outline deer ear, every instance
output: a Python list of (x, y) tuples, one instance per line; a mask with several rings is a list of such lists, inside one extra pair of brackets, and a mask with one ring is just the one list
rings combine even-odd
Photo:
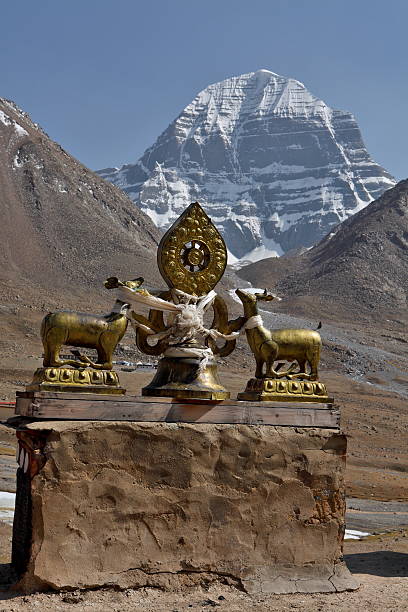
[(112, 289), (118, 287), (118, 285), (119, 281), (117, 277), (110, 277), (104, 282), (104, 286), (108, 289)]

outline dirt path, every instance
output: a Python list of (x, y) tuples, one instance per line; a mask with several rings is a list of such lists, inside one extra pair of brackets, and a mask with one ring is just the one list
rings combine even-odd
[(352, 592), (321, 594), (271, 595), (251, 596), (225, 585), (214, 585), (207, 588), (197, 588), (177, 593), (168, 593), (152, 589), (114, 591), (110, 589), (84, 592), (76, 591), (68, 593), (38, 594), (29, 596), (7, 593), (0, 593), (0, 611), (9, 612), (27, 612), (37, 610), (46, 612), (71, 611), (84, 612), (88, 610), (95, 612), (185, 612), (195, 611), (206, 612), (213, 609), (223, 612), (280, 612), (298, 610), (304, 612), (326, 612), (332, 610), (338, 612), (385, 612), (406, 612), (408, 599), (408, 533), (398, 533), (379, 538), (374, 538), (363, 541), (353, 541), (345, 544), (345, 558), (349, 567), (361, 583), (359, 590)]

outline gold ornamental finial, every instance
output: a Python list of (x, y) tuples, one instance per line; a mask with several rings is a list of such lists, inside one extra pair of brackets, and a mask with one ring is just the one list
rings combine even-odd
[(222, 236), (198, 202), (191, 204), (169, 229), (163, 237), (158, 248), (157, 259), (160, 272), (163, 278), (169, 287), (179, 289), (189, 294), (198, 296), (205, 295), (214, 288), (223, 275), (227, 262), (227, 249)]

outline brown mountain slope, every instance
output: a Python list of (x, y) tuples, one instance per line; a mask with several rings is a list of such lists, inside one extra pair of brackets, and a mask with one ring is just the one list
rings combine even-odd
[(383, 313), (397, 313), (401, 316), (406, 315), (408, 296), (408, 180), (404, 180), (383, 194), (380, 198), (340, 225), (311, 250), (298, 257), (264, 260), (242, 268), (238, 273), (243, 278), (250, 281), (254, 286), (273, 286), (278, 293), (288, 298), (292, 310), (309, 314), (323, 312), (326, 317), (347, 320), (368, 320)]
[(28, 354), (41, 354), (42, 347), (39, 337), (39, 325), (44, 312), (64, 308), (106, 312), (114, 298), (103, 286), (103, 280), (112, 275), (128, 278), (144, 275), (149, 281), (157, 282), (159, 277), (156, 264), (156, 250), (160, 234), (150, 219), (136, 207), (121, 190), (106, 182), (69, 155), (11, 102), (0, 99), (0, 344), (2, 354), (0, 369), (7, 367), (9, 354), (16, 360)]
[(12, 103), (0, 99), (0, 209), (1, 213), (0, 236), (0, 278), (24, 281), (42, 287), (60, 287), (64, 289), (71, 285), (86, 286), (109, 273), (139, 275), (142, 266), (150, 271), (154, 261), (154, 251), (160, 234), (149, 218), (136, 208), (132, 202), (118, 189), (100, 179), (48, 138), (46, 134)]

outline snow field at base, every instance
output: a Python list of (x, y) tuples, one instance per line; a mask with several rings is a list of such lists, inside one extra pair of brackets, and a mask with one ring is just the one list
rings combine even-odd
[(15, 499), (15, 493), (0, 491), (0, 520), (12, 526), (14, 517)]
[[(282, 249), (278, 246), (279, 252), (276, 250), (272, 250), (263, 245), (260, 245), (248, 253), (243, 256), (240, 260), (244, 265), (244, 262), (252, 263), (260, 260), (273, 257), (276, 258), (282, 255)], [(237, 262), (239, 260), (236, 258)]]
[(227, 249), (227, 263), (229, 266), (233, 266), (239, 262), (240, 260)]
[(173, 217), (172, 210), (165, 213), (159, 213), (154, 210), (148, 209), (142, 206), (141, 210), (150, 217), (153, 222), (158, 228), (162, 228), (167, 229), (177, 217)]
[(367, 532), (363, 532), (356, 530), (346, 529), (344, 539), (346, 540), (355, 539), (360, 540), (364, 537), (370, 536), (371, 534)]

